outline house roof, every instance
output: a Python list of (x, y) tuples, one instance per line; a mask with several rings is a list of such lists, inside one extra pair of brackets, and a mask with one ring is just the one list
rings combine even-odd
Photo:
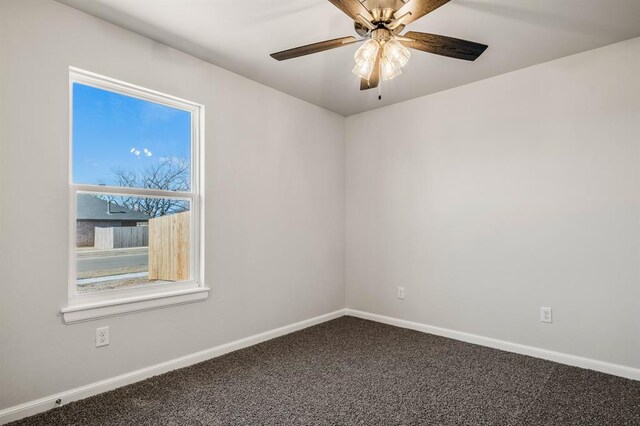
[(151, 218), (147, 214), (129, 209), (118, 205), (112, 201), (110, 207), (108, 201), (96, 197), (90, 194), (78, 194), (77, 201), (77, 220), (101, 220), (120, 221), (124, 220), (147, 221)]

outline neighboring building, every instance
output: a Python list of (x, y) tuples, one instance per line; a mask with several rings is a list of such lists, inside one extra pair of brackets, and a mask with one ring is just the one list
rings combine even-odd
[(139, 225), (148, 223), (150, 218), (147, 214), (129, 209), (88, 194), (79, 194), (77, 200), (77, 247), (93, 247), (95, 243), (95, 228), (124, 227), (134, 227)]

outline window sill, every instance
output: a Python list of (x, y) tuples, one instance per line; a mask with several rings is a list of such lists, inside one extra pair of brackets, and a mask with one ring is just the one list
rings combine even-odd
[(197, 287), (193, 288), (142, 295), (85, 303), (70, 304), (60, 310), (65, 323), (70, 324), (123, 314), (137, 311), (141, 311), (176, 305), (195, 302), (205, 300), (208, 296), (210, 289), (206, 287)]

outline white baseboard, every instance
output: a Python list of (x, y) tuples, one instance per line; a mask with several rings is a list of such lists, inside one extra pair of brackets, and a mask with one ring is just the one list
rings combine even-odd
[(346, 315), (357, 317), (399, 327), (450, 338), (466, 342), (510, 352), (526, 355), (568, 365), (597, 371), (634, 380), (640, 380), (640, 369), (558, 352), (477, 335), (443, 328), (371, 313), (350, 309), (345, 309)]
[(343, 309), (241, 339), (135, 371), (25, 403), (0, 410), (0, 425), (55, 408), (57, 399), (61, 399), (63, 405), (70, 402), (82, 399), (155, 376), (166, 372), (198, 363), (213, 358), (334, 319), (347, 315), (445, 337), (502, 350), (539, 358), (636, 380), (640, 380), (640, 369), (615, 364), (519, 344), (400, 319), (351, 309)]
[(213, 358), (309, 327), (315, 325), (344, 316), (345, 312), (341, 309), (333, 312), (251, 336), (158, 364), (97, 382), (1, 410), (0, 411), (0, 425), (46, 411), (56, 407), (56, 400), (61, 399), (63, 405), (70, 402), (82, 399), (155, 376), (173, 370), (195, 364)]

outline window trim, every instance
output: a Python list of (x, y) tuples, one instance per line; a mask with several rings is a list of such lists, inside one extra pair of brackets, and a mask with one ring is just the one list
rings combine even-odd
[[(204, 105), (199, 104), (176, 97), (73, 67), (69, 67), (69, 209), (68, 304), (60, 310), (66, 324), (136, 311), (192, 302), (206, 299), (210, 290), (203, 284), (204, 270), (203, 264), (204, 246), (204, 236), (202, 219), (204, 215), (202, 166), (204, 155)], [(73, 183), (73, 83), (81, 84), (187, 111), (191, 113), (191, 192), (78, 184)], [(136, 196), (180, 198), (187, 200), (191, 203), (191, 280), (185, 281), (83, 294), (77, 293), (76, 274), (76, 205), (78, 193), (128, 194)]]

